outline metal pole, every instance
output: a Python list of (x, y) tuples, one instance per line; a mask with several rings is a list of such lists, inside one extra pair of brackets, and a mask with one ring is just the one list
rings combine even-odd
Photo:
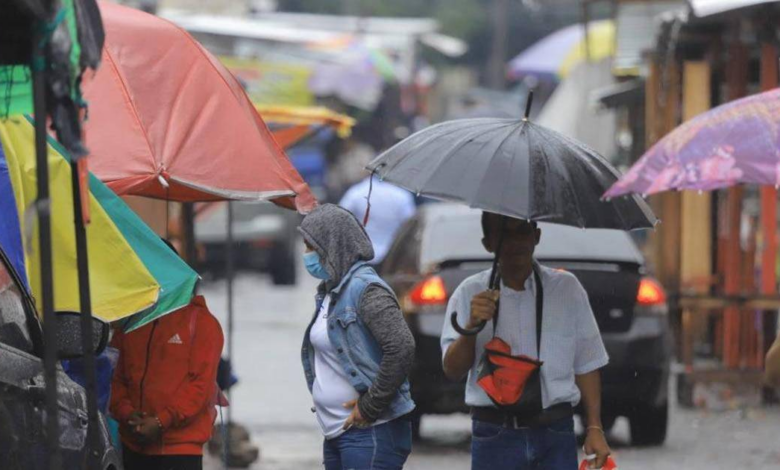
[(43, 311), (45, 397), (46, 413), (46, 441), (48, 470), (62, 470), (62, 459), (59, 443), (59, 414), (57, 392), (57, 326), (54, 310), (53, 272), (51, 237), (48, 158), (46, 123), (46, 59), (41, 50), (42, 34), (37, 28), (33, 36), (33, 59), (31, 68), (32, 72), (35, 124), (36, 164), (37, 192), (36, 206), (38, 218), (41, 286), (41, 307)]
[(590, 62), (590, 44), (589, 31), (590, 13), (589, 2), (585, 0), (582, 4), (582, 20), (584, 31), (584, 43), (585, 53), (584, 55), (586, 62)]
[[(232, 201), (227, 201), (227, 223), (226, 258), (227, 306), (228, 319), (227, 332), (227, 350), (228, 362), (233, 368), (233, 340), (234, 318), (234, 280), (235, 274), (233, 221), (234, 217)], [(227, 408), (227, 429), (225, 442), (226, 450), (225, 456), (228, 456), (230, 451), (232, 419), (232, 412), (233, 404), (230, 389), (228, 389), (228, 395), (230, 404)], [(227, 468), (227, 460), (225, 463)]]
[(505, 74), (508, 31), (509, 4), (508, 0), (493, 0), (491, 7), (491, 25), (493, 29), (492, 36), (491, 51), (489, 59), (488, 72), (488, 82), (491, 88), (498, 90), (502, 90), (505, 86)]
[(93, 341), (93, 318), (92, 313), (86, 230), (82, 203), (87, 202), (82, 200), (82, 196), (78, 163), (71, 157), (71, 169), (77, 263), (81, 321), (82, 352), (84, 364), (88, 419), (86, 465), (87, 470), (99, 469), (100, 461), (99, 446), (99, 426), (96, 379), (96, 362)]

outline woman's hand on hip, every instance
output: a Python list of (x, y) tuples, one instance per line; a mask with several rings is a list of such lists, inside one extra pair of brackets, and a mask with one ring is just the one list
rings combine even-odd
[(344, 408), (349, 409), (353, 409), (350, 415), (347, 419), (343, 427), (344, 430), (347, 430), (354, 426), (359, 428), (368, 427), (371, 423), (362, 416), (359, 409), (358, 404), (358, 400), (354, 399), (344, 404)]

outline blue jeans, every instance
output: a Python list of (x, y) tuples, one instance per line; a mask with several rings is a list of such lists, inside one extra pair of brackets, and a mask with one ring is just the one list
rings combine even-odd
[(482, 421), (472, 420), (472, 470), (576, 470), (578, 466), (577, 457), (577, 448), (572, 417), (567, 417), (544, 427), (514, 429)]
[(411, 451), (411, 443), (412, 439), (411, 424), (409, 417), (405, 416), (384, 424), (373, 426), (369, 428), (351, 428), (339, 437), (324, 441), (324, 464), (325, 470), (395, 470), (402, 469)]

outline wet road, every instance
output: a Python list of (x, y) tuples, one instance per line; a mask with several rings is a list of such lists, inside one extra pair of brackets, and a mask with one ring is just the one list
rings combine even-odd
[[(250, 428), (254, 442), (261, 446), (261, 459), (252, 469), (301, 470), (321, 468), (321, 436), (311, 411), (311, 399), (304, 380), (300, 362), (301, 338), (313, 312), (313, 295), (316, 283), (302, 272), (299, 285), (293, 288), (273, 287), (266, 276), (243, 274), (236, 280), (235, 355), (234, 364), (240, 380), (232, 395), (234, 420)], [(780, 469), (780, 409), (751, 409), (714, 413), (698, 410), (685, 410), (673, 407), (667, 445), (654, 448), (636, 448), (626, 445), (629, 441), (628, 422), (619, 419), (609, 440), (621, 469), (662, 470), (676, 469), (701, 470), (749, 468), (754, 469)], [(406, 468), (416, 470), (431, 469), (464, 470), (470, 468), (469, 441), (470, 421), (464, 414), (440, 417), (425, 417), (422, 426), (423, 443), (416, 444)], [(205, 282), (201, 291), (226, 330), (225, 283)], [(207, 469), (223, 468), (218, 461), (207, 458)]]

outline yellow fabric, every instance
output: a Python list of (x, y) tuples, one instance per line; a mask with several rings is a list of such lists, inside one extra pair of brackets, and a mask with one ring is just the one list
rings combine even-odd
[(340, 114), (323, 107), (268, 106), (264, 105), (256, 105), (256, 108), (265, 122), (269, 124), (285, 124), (306, 126), (317, 125), (328, 125), (335, 129), (339, 137), (344, 138), (348, 137), (351, 133), (352, 128), (356, 123), (355, 119), (343, 114)]
[[(136, 255), (98, 201), (90, 194), (91, 223), (87, 227), (87, 236), (93, 315), (107, 321), (122, 319), (154, 305), (158, 299), (159, 286), (152, 275)], [(80, 311), (75, 242), (75, 233), (70, 164), (49, 145), (48, 151), (51, 203), (51, 224), (54, 278), (54, 303), (56, 311)], [(24, 214), (37, 197), (34, 137), (34, 127), (22, 117), (13, 117), (6, 120), (0, 120), (0, 139), (6, 156), (19, 214)], [(37, 217), (32, 214), (20, 216), (20, 221), (29, 281), (39, 312), (43, 311), (40, 304), (41, 282)]]
[[(598, 62), (604, 59), (615, 56), (615, 27), (612, 21), (605, 20), (591, 23), (588, 28), (588, 37), (587, 42), (584, 37), (582, 42), (576, 47), (571, 50), (562, 63), (559, 72), (560, 78), (565, 78), (576, 65), (588, 59), (593, 62)], [(590, 54), (585, 54), (587, 49)]]

